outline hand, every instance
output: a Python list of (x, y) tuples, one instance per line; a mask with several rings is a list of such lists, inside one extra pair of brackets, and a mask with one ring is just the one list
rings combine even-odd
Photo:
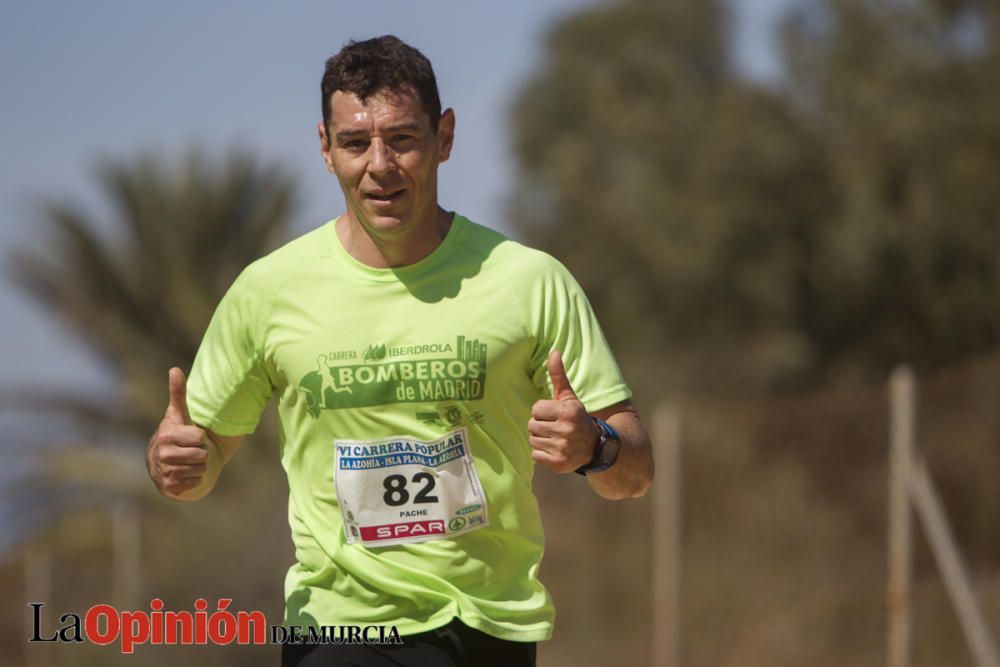
[(206, 431), (191, 422), (186, 405), (186, 379), (182, 370), (176, 367), (169, 370), (169, 382), (170, 400), (163, 419), (149, 444), (147, 452), (147, 465), (150, 476), (162, 494), (175, 497), (200, 485), (207, 469), (208, 451), (204, 443)]
[(533, 449), (532, 456), (534, 460), (558, 473), (569, 473), (591, 461), (600, 433), (584, 406), (571, 387), (565, 371), (561, 355), (557, 349), (548, 356), (548, 370), (553, 386), (553, 400), (538, 400), (532, 407), (532, 417), (528, 422), (529, 441)]

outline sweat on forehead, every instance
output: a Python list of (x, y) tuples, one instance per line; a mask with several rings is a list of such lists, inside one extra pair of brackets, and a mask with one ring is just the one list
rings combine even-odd
[(421, 133), (427, 131), (430, 125), (429, 120), (416, 94), (388, 94), (378, 93), (364, 100), (353, 92), (335, 91), (331, 100), (331, 114), (329, 130), (338, 134), (349, 125), (366, 125), (373, 122), (377, 125), (403, 126)]

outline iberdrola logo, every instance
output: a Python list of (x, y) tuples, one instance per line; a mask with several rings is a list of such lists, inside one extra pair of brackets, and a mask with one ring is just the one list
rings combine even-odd
[[(455, 344), (446, 343), (388, 348), (385, 344), (370, 345), (362, 354), (362, 364), (341, 364), (334, 354), (320, 354), (317, 358), (317, 369), (302, 376), (297, 388), (306, 395), (308, 414), (317, 418), (322, 410), (365, 407), (392, 403), (482, 399), (486, 380), (487, 344), (457, 336)], [(414, 355), (437, 355), (430, 358), (412, 359)]]

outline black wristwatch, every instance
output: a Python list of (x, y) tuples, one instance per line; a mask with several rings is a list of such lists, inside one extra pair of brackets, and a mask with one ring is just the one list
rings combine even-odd
[(617, 461), (621, 447), (621, 443), (618, 433), (610, 424), (596, 417), (591, 417), (599, 430), (599, 436), (595, 445), (593, 457), (590, 462), (575, 470), (577, 474), (585, 475), (589, 473), (606, 471)]

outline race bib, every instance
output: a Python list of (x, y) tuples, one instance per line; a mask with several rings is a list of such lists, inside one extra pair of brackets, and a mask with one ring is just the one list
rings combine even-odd
[(367, 546), (383, 546), (448, 538), (486, 526), (488, 522), (485, 496), (469, 450), (467, 428), (460, 428), (436, 440), (424, 441), (404, 436), (398, 436), (372, 441), (335, 440), (335, 482), (347, 544), (360, 542)]

